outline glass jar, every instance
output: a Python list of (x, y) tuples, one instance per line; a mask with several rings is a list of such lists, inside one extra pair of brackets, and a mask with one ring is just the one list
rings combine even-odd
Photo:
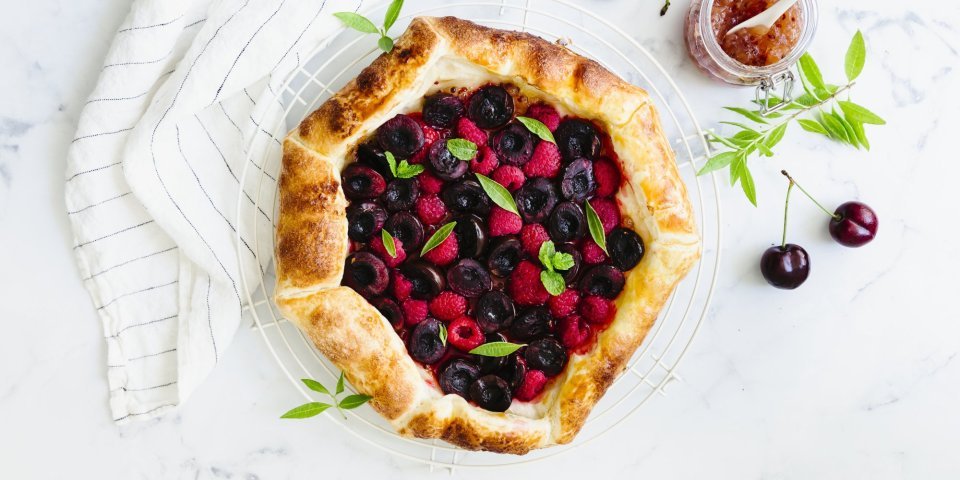
[[(736, 85), (757, 85), (757, 100), (769, 99), (770, 92), (782, 85), (784, 100), (790, 98), (794, 78), (790, 70), (808, 48), (816, 30), (818, 19), (818, 6), (816, 0), (799, 0), (797, 4), (800, 13), (802, 28), (797, 43), (786, 57), (770, 65), (760, 66), (746, 65), (730, 57), (722, 48), (718, 42), (713, 28), (712, 15), (714, 0), (693, 0), (685, 22), (685, 39), (689, 53), (697, 66), (711, 77)], [(765, 103), (770, 111), (776, 110), (776, 106)]]

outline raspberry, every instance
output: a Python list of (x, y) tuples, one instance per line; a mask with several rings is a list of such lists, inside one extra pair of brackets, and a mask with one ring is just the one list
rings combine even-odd
[(619, 169), (608, 157), (602, 157), (593, 164), (594, 179), (597, 185), (596, 195), (599, 197), (608, 197), (616, 193), (620, 185), (621, 179), (621, 174)]
[(490, 235), (494, 237), (520, 233), (522, 225), (522, 220), (520, 216), (494, 205), (491, 211), (488, 221), (488, 227)]
[(394, 271), (393, 274), (393, 292), (395, 297), (398, 301), (402, 302), (408, 299), (412, 291), (413, 286), (411, 282), (398, 271)]
[(391, 256), (385, 247), (381, 236), (377, 234), (370, 243), (371, 249), (383, 260), (385, 265), (392, 268), (396, 267), (402, 263), (407, 257), (406, 253), (403, 248), (402, 242), (398, 239), (394, 237), (396, 256)]
[(542, 243), (550, 239), (547, 231), (541, 224), (529, 224), (524, 225), (520, 233), (520, 240), (524, 250), (527, 254), (534, 258), (538, 258), (540, 248)]
[(527, 117), (533, 118), (545, 124), (551, 132), (555, 131), (559, 125), (560, 121), (560, 115), (553, 107), (542, 103), (537, 103), (529, 107), (526, 113)]
[(559, 323), (558, 327), (561, 343), (569, 349), (573, 349), (582, 345), (590, 338), (591, 328), (580, 315), (572, 315), (562, 319)]
[(458, 119), (457, 130), (460, 137), (470, 141), (478, 145), (487, 145), (488, 136), (487, 133), (478, 127), (475, 123), (465, 116)]
[(478, 155), (470, 162), (470, 167), (473, 172), (485, 175), (490, 175), (499, 164), (499, 160), (495, 152), (489, 147), (485, 145), (480, 146)]
[(508, 287), (508, 293), (513, 298), (517, 305), (524, 306), (531, 306), (542, 305), (551, 297), (542, 284), (540, 277), (541, 270), (532, 262), (525, 260), (519, 263), (511, 275)]
[(552, 296), (548, 302), (549, 309), (552, 315), (557, 318), (563, 318), (575, 313), (580, 302), (580, 295), (576, 290), (568, 289), (557, 296)]
[(599, 245), (594, 242), (592, 238), (588, 238), (584, 242), (581, 248), (581, 252), (584, 262), (588, 264), (599, 264), (608, 260), (607, 254), (601, 249)]
[(484, 336), (476, 322), (472, 319), (465, 316), (461, 316), (452, 321), (447, 328), (448, 330), (448, 342), (461, 351), (468, 352), (484, 343)]
[(410, 299), (405, 301), (400, 305), (404, 313), (404, 321), (407, 326), (413, 326), (418, 324), (426, 318), (428, 313), (428, 305), (426, 301)]
[(550, 142), (542, 141), (535, 147), (530, 161), (523, 166), (523, 171), (527, 178), (536, 177), (554, 178), (560, 170), (561, 164), (561, 154), (556, 144)]
[(440, 133), (435, 129), (424, 122), (422, 118), (422, 113), (416, 112), (407, 115), (416, 121), (422, 129), (424, 137), (424, 143), (420, 150), (419, 150), (410, 157), (409, 163), (414, 164), (422, 164), (426, 158), (428, 151), (433, 143), (441, 138)]
[(457, 239), (455, 234), (451, 233), (443, 242), (433, 249), (426, 253), (423, 257), (426, 260), (438, 266), (445, 266), (453, 262), (456, 258), (459, 248)]
[(440, 193), (443, 187), (444, 181), (436, 177), (428, 171), (424, 171), (416, 177), (419, 183), (422, 194), (435, 195)]
[(528, 401), (532, 400), (542, 392), (547, 382), (547, 376), (540, 370), (531, 369), (526, 371), (522, 382), (513, 397), (522, 401)]
[(493, 172), (492, 179), (503, 186), (508, 190), (512, 192), (520, 188), (526, 180), (524, 175), (521, 169), (517, 167), (508, 165), (502, 165)]
[(608, 234), (620, 224), (620, 211), (616, 201), (606, 198), (593, 198), (590, 203), (600, 219), (604, 229), (605, 234)]
[(615, 312), (615, 308), (612, 301), (597, 295), (591, 295), (584, 298), (580, 305), (579, 310), (580, 313), (586, 321), (592, 324), (603, 325), (609, 324), (612, 320)]
[(429, 310), (432, 315), (438, 319), (444, 321), (451, 321), (465, 314), (467, 307), (467, 302), (465, 298), (451, 291), (443, 291), (429, 302)]
[(419, 197), (416, 203), (416, 211), (417, 215), (424, 224), (429, 225), (436, 225), (444, 219), (448, 213), (446, 206), (442, 200), (436, 195), (428, 195)]

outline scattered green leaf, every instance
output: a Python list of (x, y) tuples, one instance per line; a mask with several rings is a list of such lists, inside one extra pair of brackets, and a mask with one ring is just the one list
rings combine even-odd
[(517, 344), (509, 342), (488, 342), (473, 349), (468, 353), (472, 354), (491, 357), (501, 357), (509, 355), (513, 353), (526, 345), (527, 344)]
[(586, 200), (585, 205), (586, 215), (589, 229), (591, 236), (594, 241), (604, 252), (608, 254), (606, 244), (605, 234), (602, 223), (598, 215), (590, 203)]
[(385, 15), (383, 23), (383, 27), (384, 31), (388, 31), (393, 25), (396, 21), (403, 6), (404, 0), (393, 0), (387, 9)]
[(280, 418), (289, 419), (300, 419), (313, 417), (321, 413), (332, 406), (328, 404), (319, 402), (311, 402), (299, 406), (284, 413)]
[(852, 82), (859, 76), (863, 69), (865, 63), (866, 49), (864, 39), (861, 32), (858, 30), (852, 39), (845, 56), (845, 73), (848, 81)]
[(381, 234), (382, 240), (384, 247), (387, 252), (392, 258), (397, 258), (397, 253), (395, 243), (393, 236), (388, 232), (386, 228), (381, 228)]
[(884, 125), (887, 123), (882, 118), (865, 108), (850, 101), (838, 101), (838, 104), (846, 117), (851, 121), (858, 122), (863, 124)]
[(554, 136), (547, 126), (538, 120), (529, 117), (517, 116), (516, 119), (521, 123), (532, 133), (536, 135), (541, 139), (555, 144), (556, 142)]
[(344, 391), (345, 385), (344, 387), (345, 376), (343, 372), (341, 370), (336, 387), (336, 393), (334, 394), (338, 395), (340, 394)]
[(549, 294), (555, 296), (562, 294), (566, 289), (565, 281), (561, 274), (555, 271), (547, 270), (543, 270), (540, 275), (541, 282)]
[(329, 395), (331, 393), (323, 385), (315, 380), (311, 379), (301, 379), (302, 382), (311, 390)]
[(378, 47), (383, 51), (387, 53), (391, 52), (394, 46), (394, 40), (388, 36), (384, 35), (379, 38), (378, 43)]
[(481, 186), (486, 193), (496, 205), (503, 209), (519, 215), (515, 201), (511, 193), (502, 185), (490, 178), (476, 172), (476, 176)]
[(368, 402), (372, 397), (368, 395), (362, 394), (354, 394), (346, 397), (338, 404), (338, 408), (345, 409), (354, 409)]
[(476, 156), (478, 149), (476, 144), (468, 140), (460, 138), (454, 138), (446, 141), (447, 150), (455, 157), (464, 161), (470, 161)]
[(352, 12), (339, 12), (332, 14), (343, 22), (345, 26), (364, 33), (379, 33), (379, 29), (367, 18), (359, 14)]
[(453, 221), (446, 224), (437, 229), (424, 245), (420, 254), (422, 256), (438, 246), (450, 235), (455, 227), (457, 222)]

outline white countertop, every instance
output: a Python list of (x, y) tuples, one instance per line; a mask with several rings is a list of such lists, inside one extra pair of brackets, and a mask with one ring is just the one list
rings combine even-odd
[[(956, 307), (960, 210), (955, 195), (960, 169), (955, 141), (960, 133), (959, 8), (950, 2), (852, 0), (822, 3), (820, 30), (811, 50), (829, 77), (842, 78), (842, 57), (853, 31), (863, 29), (869, 48), (867, 66), (853, 95), (888, 120), (888, 126), (870, 130), (873, 152), (861, 152), (790, 129), (775, 158), (751, 161), (763, 203), (755, 209), (736, 191), (723, 186), (724, 261), (711, 311), (680, 370), (683, 379), (607, 436), (559, 458), (507, 472), (512, 478), (563, 478), (586, 469), (596, 478), (636, 477), (696, 479), (957, 478), (960, 474), (960, 358), (960, 313)], [(427, 468), (376, 453), (325, 420), (285, 422), (276, 417), (299, 400), (254, 331), (242, 330), (212, 376), (180, 410), (163, 418), (118, 428), (108, 416), (103, 335), (74, 263), (63, 197), (65, 154), (85, 98), (94, 83), (112, 34), (129, 8), (126, 0), (38, 0), (8, 3), (0, 22), (0, 315), (0, 462), (6, 478), (424, 478)], [(756, 269), (760, 252), (779, 239), (785, 186), (777, 171), (785, 167), (830, 206), (857, 197), (874, 207), (882, 221), (878, 239), (856, 251), (835, 245), (826, 233), (826, 217), (799, 196), (794, 196), (789, 239), (805, 246), (812, 256), (812, 276), (801, 289), (787, 293), (766, 286)], [(686, 91), (704, 126), (727, 118), (720, 106), (745, 103), (753, 92), (708, 82), (689, 64), (679, 32), (688, 2), (675, 0), (667, 17), (658, 18), (659, 0), (593, 0), (591, 9), (618, 22), (658, 56)], [(456, 472), (467, 479), (489, 474)]]

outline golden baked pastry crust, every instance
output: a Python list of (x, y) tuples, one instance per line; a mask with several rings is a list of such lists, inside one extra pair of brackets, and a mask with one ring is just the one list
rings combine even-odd
[[(440, 439), (470, 449), (519, 454), (538, 448), (570, 442), (582, 427), (594, 405), (623, 370), (649, 330), (673, 289), (700, 256), (700, 241), (687, 195), (655, 110), (645, 91), (625, 82), (596, 63), (530, 34), (486, 28), (458, 18), (416, 17), (390, 54), (383, 54), (300, 124), (285, 140), (276, 236), (277, 282), (275, 301), (284, 316), (297, 324), (360, 392), (372, 395), (371, 405), (403, 435)], [(609, 133), (624, 174), (624, 184), (616, 195), (625, 224), (643, 237), (647, 251), (640, 263), (626, 274), (626, 286), (616, 301), (616, 318), (586, 354), (572, 354), (567, 367), (534, 404), (497, 414), (474, 406), (457, 395), (443, 395), (430, 372), (415, 363), (386, 319), (360, 295), (340, 284), (348, 248), (345, 197), (338, 181), (346, 159), (359, 142), (394, 114), (417, 107), (424, 94), (446, 84), (463, 86), (478, 85), (492, 81), (512, 83), (524, 94), (544, 99), (569, 113), (595, 121)]]

